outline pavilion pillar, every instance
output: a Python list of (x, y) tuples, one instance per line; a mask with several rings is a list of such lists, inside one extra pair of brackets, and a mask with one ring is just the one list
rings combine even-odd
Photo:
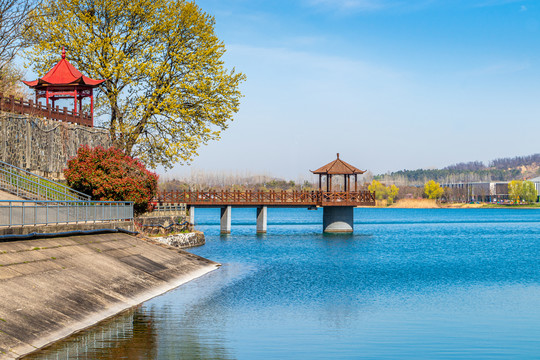
[(329, 179), (328, 184), (328, 192), (331, 192), (332, 190), (332, 175), (328, 175)]
[(74, 90), (74, 111), (73, 113), (74, 115), (77, 114), (77, 107), (78, 95), (77, 90)]
[(348, 190), (346, 191), (350, 192), (350, 175), (347, 175), (347, 183), (348, 181), (347, 188)]
[(358, 187), (357, 174), (355, 174), (355, 192), (358, 192)]
[(221, 213), (220, 230), (221, 234), (230, 234), (231, 232), (231, 222), (232, 208), (231, 206), (221, 207)]
[(94, 124), (93, 120), (94, 120), (93, 116), (94, 108), (93, 89), (91, 89), (90, 94), (90, 102), (91, 100), (90, 109), (90, 113), (92, 124), (92, 128)]
[(257, 233), (266, 233), (267, 231), (267, 206), (263, 206), (261, 207), (257, 207)]
[(319, 191), (322, 191), (322, 174), (319, 174)]

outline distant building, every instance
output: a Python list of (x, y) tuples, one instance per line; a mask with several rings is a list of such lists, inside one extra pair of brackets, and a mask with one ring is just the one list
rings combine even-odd
[(508, 199), (508, 182), (500, 181), (493, 181), (489, 182), (481, 182), (459, 183), (452, 183), (440, 184), (445, 190), (445, 197), (447, 201), (472, 201), (491, 202), (495, 202)]
[[(491, 202), (495, 202), (509, 199), (508, 190), (508, 186), (509, 182), (501, 181), (492, 181), (490, 182), (451, 183), (441, 184), (442, 187), (445, 188), (445, 197), (447, 201), (470, 201)], [(540, 195), (540, 177), (527, 180), (534, 183), (538, 194)], [(536, 199), (538, 203), (540, 197)]]
[(539, 196), (537, 199), (537, 203), (538, 202), (540, 201), (540, 176), (529, 180), (527, 180), (533, 182), (537, 191), (537, 193)]

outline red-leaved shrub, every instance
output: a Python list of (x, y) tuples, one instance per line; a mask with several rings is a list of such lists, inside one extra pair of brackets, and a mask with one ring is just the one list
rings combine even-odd
[(143, 213), (149, 209), (149, 205), (157, 190), (158, 175), (146, 169), (140, 161), (129, 156), (120, 150), (112, 147), (107, 150), (100, 146), (94, 148), (84, 145), (79, 148), (76, 156), (68, 161), (67, 166), (64, 172), (68, 185), (76, 190), (91, 196), (93, 200), (108, 201), (133, 201), (135, 213)]

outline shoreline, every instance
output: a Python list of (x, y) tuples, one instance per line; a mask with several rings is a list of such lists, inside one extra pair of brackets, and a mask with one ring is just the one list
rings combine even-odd
[(71, 328), (68, 328), (42, 340), (42, 344), (36, 349), (18, 356), (15, 359), (30, 355), (61, 341), (80, 332), (88, 329), (101, 323), (101, 322), (109, 320), (139, 305), (156, 297), (164, 294), (219, 268), (220, 265), (209, 265), (209, 266), (192, 273), (188, 276), (177, 279), (177, 281), (169, 283), (169, 285), (135, 298), (124, 306), (120, 306), (116, 308), (112, 308), (99, 314), (95, 314), (92, 318), (86, 319), (77, 324)]
[(220, 264), (179, 249), (162, 244), (158, 245), (126, 234), (110, 234), (75, 236), (51, 239), (26, 240), (0, 244), (0, 359), (16, 359), (30, 354), (121, 313), (131, 308), (217, 269)]

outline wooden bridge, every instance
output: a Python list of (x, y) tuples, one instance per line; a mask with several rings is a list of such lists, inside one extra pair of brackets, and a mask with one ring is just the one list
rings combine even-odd
[(375, 206), (375, 200), (374, 194), (368, 191), (345, 192), (301, 191), (248, 191), (178, 191), (162, 192), (158, 193), (154, 200), (157, 204), (170, 203), (182, 203), (188, 206), (207, 207), (236, 206), (234, 207), (256, 207), (260, 206), (277, 207), (313, 207), (336, 206)]
[[(337, 159), (311, 173), (319, 175), (319, 189), (314, 191), (181, 191), (159, 192), (154, 201), (157, 205), (168, 204), (185, 204), (188, 209), (190, 223), (195, 223), (195, 207), (221, 207), (221, 233), (230, 233), (231, 227), (231, 207), (257, 207), (257, 233), (265, 233), (267, 228), (267, 207), (305, 207), (312, 209), (323, 208), (323, 232), (353, 232), (354, 216), (353, 208), (360, 206), (375, 206), (375, 194), (368, 191), (358, 190), (357, 176), (365, 172), (339, 159), (339, 153)], [(332, 176), (343, 176), (343, 191), (332, 191)], [(354, 177), (354, 191), (351, 191), (351, 177)], [(322, 176), (326, 181), (326, 191), (323, 190)]]

